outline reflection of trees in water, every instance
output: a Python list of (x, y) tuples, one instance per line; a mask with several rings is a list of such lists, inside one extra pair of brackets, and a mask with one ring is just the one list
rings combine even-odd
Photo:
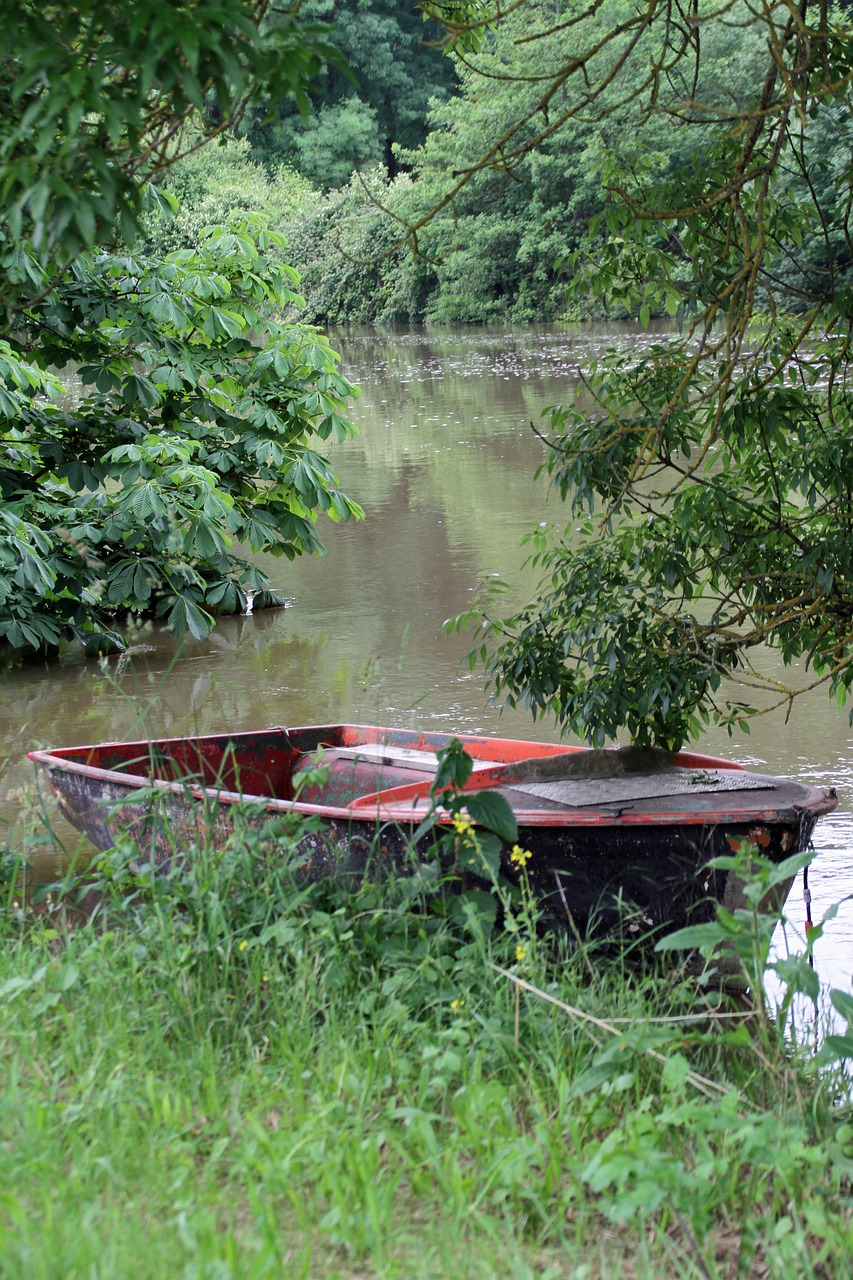
[[(417, 541), (426, 554), (450, 555), (474, 581), (491, 572), (515, 573), (523, 558), (520, 539), (546, 513), (547, 487), (532, 480), (546, 453), (530, 428), (531, 421), (541, 425), (543, 410), (575, 393), (581, 370), (610, 343), (625, 342), (624, 331), (541, 330), (516, 333), (490, 331), (437, 336), (431, 333), (382, 335), (348, 334), (337, 340), (348, 376), (363, 384), (364, 394), (354, 411), (363, 434), (336, 454), (344, 482), (367, 509), (368, 525), (354, 535), (367, 541), (370, 526), (381, 525), (383, 538), (393, 529), (393, 546), (406, 537), (401, 521), (424, 517)], [(336, 529), (326, 540), (335, 550), (349, 538)], [(440, 518), (445, 548), (432, 532)], [(654, 341), (643, 333), (640, 342)]]

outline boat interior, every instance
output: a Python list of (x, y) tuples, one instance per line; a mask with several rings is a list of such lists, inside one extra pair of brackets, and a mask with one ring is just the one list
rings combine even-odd
[[(453, 739), (451, 735), (347, 725), (328, 725), (293, 729), (271, 729), (255, 732), (131, 743), (119, 742), (57, 750), (50, 755), (92, 769), (155, 781), (182, 782), (233, 793), (345, 808), (356, 801), (413, 784), (431, 785), (437, 769), (436, 753)], [(549, 744), (496, 739), (467, 737), (460, 739), (474, 761), (474, 770), (483, 770), (515, 760), (574, 751)]]
[[(49, 755), (75, 767), (138, 779), (147, 785), (154, 781), (177, 782), (242, 796), (291, 801), (367, 814), (377, 808), (407, 808), (427, 802), (437, 767), (436, 753), (454, 740), (453, 735), (352, 725), (325, 725), (130, 743), (120, 742), (56, 750)], [(739, 766), (700, 755), (658, 753), (657, 768), (617, 779), (617, 763), (631, 753), (612, 751), (596, 752), (572, 746), (467, 735), (458, 738), (474, 762), (470, 785), (501, 786), (514, 807), (526, 810), (563, 810), (663, 797), (669, 789), (683, 795), (685, 774), (690, 769), (694, 785), (708, 769), (708, 785), (693, 786), (693, 794), (762, 785), (754, 775), (745, 774)]]

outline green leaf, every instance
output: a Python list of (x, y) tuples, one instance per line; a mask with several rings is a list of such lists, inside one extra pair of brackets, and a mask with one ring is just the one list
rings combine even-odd
[(500, 871), (502, 847), (499, 837), (478, 833), (475, 840), (466, 842), (458, 856), (459, 869), (494, 882)]
[(475, 933), (481, 933), (488, 937), (491, 933), (497, 920), (498, 903), (493, 893), (486, 890), (476, 888), (464, 890), (451, 898), (450, 911), (451, 918), (470, 929), (473, 922)]
[(507, 843), (514, 844), (519, 836), (516, 817), (506, 797), (497, 791), (482, 790), (477, 792), (466, 792), (464, 796), (464, 804), (472, 820), (481, 827), (493, 832)]
[(178, 596), (168, 614), (168, 623), (170, 631), (177, 637), (188, 631), (198, 640), (204, 640), (214, 627), (214, 618), (188, 597)]
[(681, 1092), (691, 1072), (691, 1065), (688, 1059), (680, 1053), (676, 1052), (667, 1056), (661, 1076), (662, 1087), (676, 1093)]
[(431, 790), (434, 795), (448, 787), (461, 790), (470, 777), (473, 767), (473, 762), (458, 739), (452, 739), (448, 745), (437, 752), (437, 769)]
[(806, 956), (791, 956), (781, 958), (770, 965), (770, 969), (777, 973), (782, 981), (791, 993), (804, 995), (809, 999), (816, 1002), (820, 993), (820, 982), (817, 974)]
[(660, 953), (671, 951), (700, 950), (713, 947), (731, 937), (731, 932), (715, 921), (686, 927), (662, 938), (655, 945), (655, 951)]
[(139, 521), (145, 521), (155, 514), (163, 513), (164, 505), (155, 484), (139, 483), (130, 492), (128, 503), (133, 514)]
[(130, 405), (139, 404), (147, 408), (151, 408), (159, 404), (162, 398), (158, 389), (149, 378), (134, 374), (125, 377), (121, 384), (122, 396), (126, 404)]
[(830, 999), (833, 1006), (841, 1016), (845, 1018), (847, 1022), (853, 1026), (853, 996), (838, 989), (833, 989), (830, 994)]
[(837, 1062), (853, 1059), (853, 1033), (848, 1033), (844, 1035), (826, 1035), (816, 1056), (817, 1062), (821, 1065), (827, 1065)]

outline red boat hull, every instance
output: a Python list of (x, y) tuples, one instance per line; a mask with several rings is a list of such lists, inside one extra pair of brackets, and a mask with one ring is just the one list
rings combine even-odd
[[(452, 740), (452, 735), (348, 725), (326, 725), (194, 738), (84, 746), (30, 754), (45, 772), (63, 814), (100, 849), (109, 849), (122, 832), (137, 843), (142, 857), (161, 865), (190, 857), (195, 847), (221, 844), (243, 826), (261, 831), (273, 820), (314, 819), (295, 844), (284, 844), (304, 877), (343, 876), (356, 882), (368, 874), (402, 874), (433, 846), (429, 836), (413, 854), (411, 837), (426, 812), (438, 752)], [(513, 780), (523, 762), (545, 762), (542, 771), (554, 773), (554, 760), (580, 762), (583, 749), (552, 744), (457, 735), (476, 765), (467, 788), (499, 787), (517, 813), (519, 845), (533, 853), (525, 871), (547, 914), (584, 930), (597, 919), (606, 925), (633, 912), (633, 928), (644, 931), (712, 918), (718, 902), (736, 905), (737, 887), (732, 876), (708, 865), (745, 841), (776, 862), (806, 847), (819, 816), (835, 808), (835, 794), (784, 779), (766, 778), (720, 760), (682, 752), (664, 773), (634, 778)], [(298, 776), (318, 751), (325, 755), (325, 776), (299, 787)], [(505, 848), (502, 871), (509, 879), (519, 875)]]

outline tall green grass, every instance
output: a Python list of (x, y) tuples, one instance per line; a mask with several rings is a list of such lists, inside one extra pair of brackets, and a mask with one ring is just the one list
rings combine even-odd
[(71, 927), (67, 906), (80, 887), (71, 883), (26, 911), (8, 874), (0, 910), (0, 1275), (5, 1280), (254, 1280), (269, 1277), (471, 1277), (832, 1277), (852, 1276), (851, 1193), (853, 1145), (844, 1061), (818, 1072), (813, 1055), (792, 1045), (771, 1018), (683, 972), (677, 960), (638, 959), (582, 939), (543, 937), (523, 895), (495, 914), (428, 863), (409, 877), (348, 891), (333, 882), (305, 885), (287, 858), (271, 858), (256, 835), (245, 833), (160, 875), (137, 865), (138, 851), (119, 845), (100, 862), (100, 908), (89, 922)]

